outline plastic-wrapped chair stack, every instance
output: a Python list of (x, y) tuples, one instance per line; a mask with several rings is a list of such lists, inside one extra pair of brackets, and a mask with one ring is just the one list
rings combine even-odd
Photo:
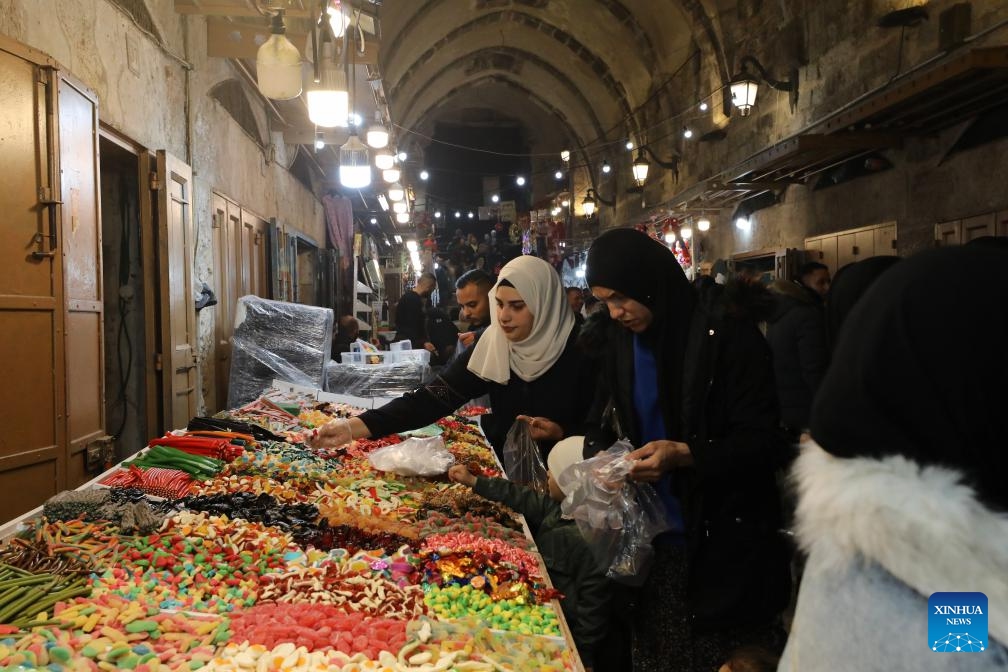
[(332, 342), (334, 315), (332, 310), (328, 308), (268, 300), (249, 295), (238, 299), (232, 345), (228, 408), (237, 408), (255, 400), (271, 383), (274, 378), (301, 385), (322, 389), (325, 383), (326, 369)]

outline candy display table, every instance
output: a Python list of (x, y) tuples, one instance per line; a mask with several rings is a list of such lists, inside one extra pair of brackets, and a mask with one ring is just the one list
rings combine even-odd
[[(318, 396), (288, 389), (285, 404), (259, 403), (229, 413), (223, 422), (257, 424), (290, 441), (255, 440), (239, 432), (206, 432), (165, 438), (139, 456), (0, 528), (0, 668), (12, 669), (87, 670), (367, 670), (432, 672), (436, 670), (583, 670), (540, 556), (521, 517), (443, 478), (402, 477), (372, 468), (369, 453), (401, 438), (358, 441), (343, 449), (318, 452), (292, 442), (299, 432), (357, 410), (347, 404), (318, 402)], [(500, 475), (500, 468), (476, 423), (452, 416), (439, 422), (447, 449), (476, 474)], [(172, 494), (170, 498), (143, 497), (138, 489)]]

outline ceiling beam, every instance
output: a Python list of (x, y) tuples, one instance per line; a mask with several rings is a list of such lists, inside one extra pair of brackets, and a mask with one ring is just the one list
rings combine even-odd
[[(206, 22), (207, 28), (207, 56), (215, 57), (255, 59), (260, 45), (270, 37), (270, 31), (268, 26), (231, 21), (217, 17), (208, 17)], [(351, 60), (357, 64), (378, 64), (379, 43), (374, 40), (366, 40), (364, 54), (357, 53), (351, 54)], [(296, 46), (306, 44), (308, 33), (288, 29), (287, 38)]]

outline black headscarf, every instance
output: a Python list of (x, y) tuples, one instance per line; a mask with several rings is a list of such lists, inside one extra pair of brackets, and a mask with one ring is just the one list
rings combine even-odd
[(697, 301), (697, 294), (685, 275), (675, 256), (666, 246), (647, 235), (632, 229), (614, 229), (604, 233), (593, 242), (589, 250), (586, 268), (586, 280), (589, 287), (599, 286), (614, 290), (648, 307), (653, 312), (653, 321), (644, 334), (654, 353), (659, 373), (659, 395), (665, 410), (666, 428), (670, 436), (677, 436), (681, 425), (679, 396), (682, 389), (683, 361), (691, 320)]
[(812, 409), (811, 435), (827, 451), (840, 457), (902, 455), (923, 464), (947, 465), (961, 472), (990, 507), (1008, 510), (1008, 342), (1008, 251), (975, 247), (932, 249), (892, 267), (875, 282), (849, 315), (848, 323), (857, 327), (844, 329)]
[(871, 285), (887, 270), (901, 259), (897, 256), (877, 256), (847, 265), (839, 269), (834, 277), (825, 300), (826, 319), (829, 342), (831, 347), (836, 346), (841, 326), (854, 306)]

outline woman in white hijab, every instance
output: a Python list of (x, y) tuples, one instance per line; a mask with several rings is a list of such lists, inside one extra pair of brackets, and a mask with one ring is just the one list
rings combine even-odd
[(545, 456), (555, 442), (567, 436), (582, 434), (595, 389), (595, 362), (583, 356), (575, 344), (577, 329), (559, 275), (546, 261), (532, 256), (523, 256), (506, 263), (489, 295), (496, 308), (491, 310), (491, 324), (473, 347), (427, 385), (386, 405), (352, 419), (334, 421), (309, 438), (310, 444), (332, 447), (344, 445), (352, 439), (388, 435), (421, 427), (449, 414), (473, 398), (489, 394), (492, 414), (483, 417), (482, 428), (498, 454), (502, 454), (506, 432), (518, 417), (530, 423), (533, 437), (537, 439)]

